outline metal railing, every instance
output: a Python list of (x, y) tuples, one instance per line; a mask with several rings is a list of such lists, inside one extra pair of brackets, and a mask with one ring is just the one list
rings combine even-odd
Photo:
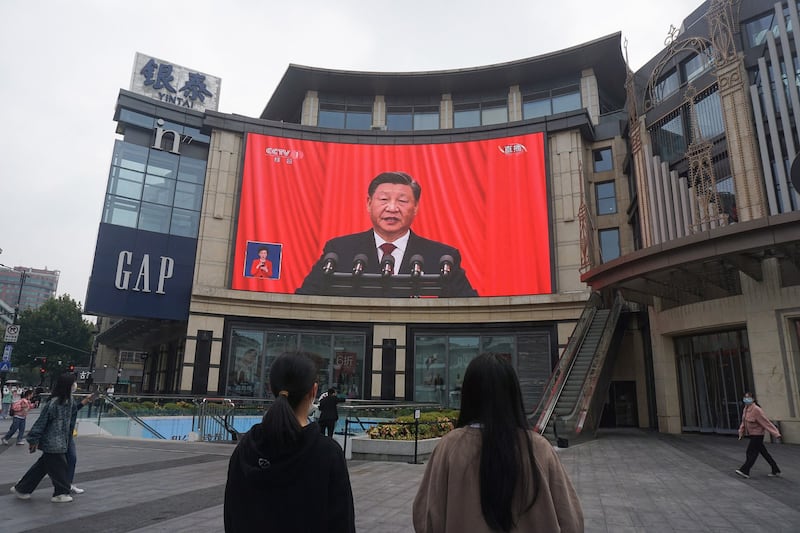
[[(148, 431), (156, 438), (161, 439), (167, 439), (164, 436), (138, 416), (128, 411), (121, 406), (119, 404), (115, 399), (104, 394), (101, 394), (99, 399), (106, 405), (116, 410)], [(106, 410), (102, 408), (97, 409), (97, 423), (98, 427), (101, 427), (101, 421), (103, 413)]]
[(535, 432), (544, 433), (549, 423), (556, 405), (565, 385), (570, 372), (584, 341), (589, 328), (597, 310), (603, 304), (599, 293), (594, 292), (587, 301), (580, 317), (559, 361), (559, 362), (544, 389), (545, 393), (532, 414), (530, 418), (537, 418), (538, 412), (538, 419), (534, 426)]
[(619, 322), (621, 313), (625, 306), (625, 301), (620, 292), (617, 292), (611, 311), (607, 319), (605, 329), (599, 341), (595, 355), (575, 404), (575, 407), (571, 414), (566, 416), (566, 420), (577, 419), (574, 428), (574, 435), (580, 435), (588, 420), (588, 427), (596, 428), (597, 424), (596, 418), (606, 398), (596, 394), (597, 389), (605, 389), (612, 369), (610, 368), (614, 358), (610, 353), (613, 342), (619, 335)]
[(231, 399), (223, 398), (204, 398), (197, 404), (198, 411), (196, 418), (196, 426), (193, 419), (193, 430), (197, 431), (200, 440), (205, 441), (227, 441), (225, 440), (238, 441), (239, 433), (234, 427), (234, 423), (236, 406)]

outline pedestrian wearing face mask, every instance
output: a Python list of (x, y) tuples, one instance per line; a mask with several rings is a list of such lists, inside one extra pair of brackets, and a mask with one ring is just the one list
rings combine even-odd
[(749, 478), (751, 469), (760, 453), (771, 467), (771, 473), (767, 476), (774, 477), (779, 476), (781, 472), (777, 464), (764, 445), (764, 436), (766, 431), (778, 440), (782, 436), (777, 428), (767, 417), (764, 411), (755, 401), (751, 393), (746, 391), (743, 399), (744, 405), (741, 424), (739, 428), (739, 439), (746, 437), (750, 440), (746, 452), (746, 461), (735, 473), (744, 478)]

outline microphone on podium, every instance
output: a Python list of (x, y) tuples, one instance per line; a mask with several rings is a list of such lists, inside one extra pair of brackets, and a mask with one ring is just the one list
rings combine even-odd
[(454, 263), (454, 260), (452, 256), (448, 254), (441, 256), (439, 263), (440, 263), (440, 273), (443, 278), (447, 278), (451, 274)]
[(420, 277), (423, 273), (424, 262), (424, 258), (419, 254), (415, 254), (410, 258), (411, 276), (412, 278), (416, 278)]
[(391, 276), (393, 272), (394, 268), (395, 261), (394, 257), (390, 254), (385, 254), (381, 262), (380, 268), (381, 276), (386, 277)]
[(335, 271), (338, 260), (338, 255), (334, 252), (329, 252), (324, 256), (322, 270), (325, 275), (331, 275)]
[(367, 263), (368, 259), (365, 254), (358, 254), (354, 256), (352, 272), (354, 276), (359, 276), (363, 273)]

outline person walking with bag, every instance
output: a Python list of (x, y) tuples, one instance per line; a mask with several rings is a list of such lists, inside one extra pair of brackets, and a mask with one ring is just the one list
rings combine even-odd
[(26, 424), (26, 418), (28, 413), (32, 406), (30, 399), (32, 392), (31, 390), (26, 390), (20, 399), (11, 405), (9, 412), (12, 414), (13, 418), (11, 427), (2, 439), (2, 445), (8, 445), (15, 432), (17, 432), (17, 445), (21, 445), (25, 444), (24, 435)]
[(321, 434), (318, 423), (308, 420), (309, 409), (317, 394), (317, 366), (307, 353), (292, 351), (279, 355), (270, 366), (269, 383), (275, 399), (259, 424), (255, 424), (240, 440), (230, 459), (224, 499), (224, 525), (226, 533), (249, 533), (253, 531), (350, 533), (355, 533), (354, 502), (345, 457), (339, 444)]
[(753, 396), (750, 392), (746, 392), (743, 399), (745, 405), (738, 434), (740, 441), (743, 436), (749, 439), (746, 455), (746, 461), (735, 473), (744, 478), (749, 478), (751, 469), (760, 453), (771, 467), (771, 473), (767, 476), (772, 477), (780, 476), (781, 470), (764, 445), (764, 436), (766, 431), (778, 440), (782, 436), (777, 428), (767, 417), (764, 411), (755, 401)]
[(524, 410), (520, 386), (514, 367), (500, 355), (483, 353), (469, 363), (463, 379), (461, 409), (456, 428), (443, 436), (431, 456), (413, 504), (413, 525), (416, 533), (453, 533), (528, 532), (532, 531), (573, 533), (584, 532), (583, 512), (576, 492), (551, 443), (530, 428)]
[(54, 493), (50, 501), (57, 503), (70, 502), (74, 500), (70, 494), (70, 485), (67, 475), (67, 453), (70, 434), (70, 427), (73, 408), (71, 396), (75, 388), (75, 374), (62, 374), (57, 381), (50, 400), (46, 403), (29, 433), (27, 440), (31, 454), (40, 449), (43, 453), (26, 473), (10, 490), (20, 499), (30, 499), (33, 492), (46, 474), (50, 477), (54, 487)]

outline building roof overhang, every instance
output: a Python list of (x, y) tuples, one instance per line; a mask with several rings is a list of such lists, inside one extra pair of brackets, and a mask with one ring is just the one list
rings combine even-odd
[(621, 33), (617, 32), (576, 46), (534, 57), (497, 64), (468, 68), (420, 72), (371, 72), (328, 69), (292, 64), (287, 69), (259, 118), (274, 120), (288, 120), (296, 114), (309, 90), (347, 95), (426, 96), (463, 92), (470, 93), (506, 88), (512, 85), (525, 85), (572, 77), (578, 80), (584, 69), (593, 68), (600, 92), (622, 107), (626, 97), (624, 85), (627, 69), (621, 50)]
[(741, 294), (740, 273), (758, 281), (764, 280), (762, 260), (773, 258), (777, 260), (782, 285), (800, 285), (800, 213), (796, 211), (711, 229), (636, 251), (587, 271), (580, 279), (596, 291), (619, 290), (627, 300), (652, 305), (655, 298), (660, 298), (664, 307), (672, 307)]

